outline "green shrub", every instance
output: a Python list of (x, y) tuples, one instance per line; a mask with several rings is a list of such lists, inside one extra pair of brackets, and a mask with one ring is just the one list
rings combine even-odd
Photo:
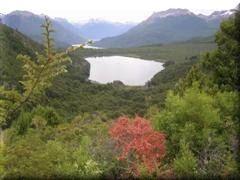
[(184, 143), (181, 143), (180, 148), (180, 150), (176, 158), (173, 163), (173, 167), (174, 171), (176, 174), (184, 177), (193, 175), (197, 173), (197, 160), (193, 153), (190, 150), (188, 144)]
[[(225, 157), (230, 154), (230, 155), (234, 156), (232, 142), (236, 141), (237, 127), (234, 114), (237, 105), (236, 100), (237, 94), (233, 92), (220, 92), (214, 95), (210, 95), (200, 90), (195, 84), (194, 87), (186, 89), (183, 95), (177, 95), (172, 92), (168, 94), (165, 105), (166, 105), (165, 109), (156, 115), (154, 122), (157, 129), (167, 135), (167, 149), (166, 162), (170, 163), (174, 161), (173, 166), (175, 167), (176, 171), (183, 175), (187, 173), (194, 175), (194, 171), (191, 170), (197, 166), (198, 172), (202, 175), (209, 175), (213, 176), (224, 175), (224, 169), (230, 164)], [(182, 141), (186, 142), (188, 147), (183, 147)], [(186, 157), (182, 157), (185, 152)]]
[(37, 106), (34, 110), (33, 108), (32, 115), (32, 117), (36, 117), (36, 116), (44, 118), (49, 126), (54, 126), (59, 124), (63, 122), (59, 115), (58, 114), (55, 110), (54, 108), (46, 106), (47, 107), (39, 106), (41, 105)]
[(31, 125), (31, 119), (32, 121), (31, 114), (28, 112), (26, 112), (22, 111), (19, 116), (17, 120), (16, 119), (15, 127), (18, 133), (20, 134), (24, 134), (28, 129)]

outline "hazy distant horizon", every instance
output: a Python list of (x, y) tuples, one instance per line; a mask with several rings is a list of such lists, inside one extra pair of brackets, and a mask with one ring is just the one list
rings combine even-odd
[(104, 20), (112, 22), (119, 22), (123, 23), (128, 22), (137, 23), (142, 21), (149, 17), (152, 13), (166, 10), (170, 8), (179, 8), (188, 9), (196, 14), (201, 14), (208, 15), (215, 11), (234, 9), (238, 4), (238, 0), (229, 0), (226, 2), (203, 0), (199, 1), (185, 0), (173, 0), (169, 1), (165, 0), (143, 0), (139, 1), (131, 0), (133, 1), (125, 0), (114, 1), (112, 0), (88, 0), (84, 2), (79, 1), (75, 0), (61, 0), (61, 2), (56, 0), (21, 0), (23, 1), (15, 0), (9, 0), (1, 4), (0, 13), (7, 14), (11, 12), (17, 10), (34, 12), (32, 13), (37, 14), (45, 14), (53, 18), (62, 18), (66, 19), (71, 22), (83, 23), (92, 19), (97, 19)]

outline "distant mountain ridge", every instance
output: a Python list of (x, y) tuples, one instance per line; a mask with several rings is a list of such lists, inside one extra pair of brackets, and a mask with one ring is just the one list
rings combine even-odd
[(77, 26), (82, 36), (88, 39), (97, 40), (108, 37), (116, 36), (126, 32), (131, 28), (135, 26), (137, 24), (135, 23), (126, 23), (110, 22), (105, 20), (93, 19), (92, 19), (87, 22), (88, 23), (80, 24), (75, 24), (75, 26)]
[[(62, 18), (51, 18), (55, 32), (54, 37), (57, 47), (64, 47), (85, 42), (87, 39), (96, 40), (102, 39), (96, 43), (96, 46), (108, 48), (113, 47), (122, 48), (142, 46), (148, 45), (169, 43), (179, 41), (185, 41), (192, 38), (199, 37), (205, 37), (213, 35), (217, 30), (222, 20), (230, 16), (233, 12), (229, 11), (217, 11), (208, 16), (200, 14), (196, 14), (186, 9), (167, 9), (169, 10), (154, 13), (148, 18), (139, 24), (129, 23), (115, 23), (102, 20), (91, 20), (84, 24), (72, 23)], [(25, 11), (14, 11), (6, 15), (0, 14), (0, 22), (1, 22), (17, 30), (38, 42), (42, 42), (42, 31), (40, 27), (44, 20), (44, 15), (37, 15), (31, 12)]]
[[(53, 27), (56, 32), (54, 38), (58, 47), (65, 47), (70, 45), (75, 44), (81, 43), (86, 41), (86, 39), (97, 40), (107, 37), (115, 36), (124, 33), (135, 25), (134, 23), (119, 23), (111, 22), (103, 20), (91, 20), (83, 24), (77, 23), (72, 23), (63, 18), (50, 18), (53, 23)], [(42, 39), (40, 25), (43, 23), (45, 14), (38, 15), (28, 11), (19, 11), (17, 10), (5, 15), (0, 13), (1, 22), (7, 25), (12, 28), (19, 30), (22, 33), (26, 35), (36, 41), (41, 43)]]
[(118, 36), (103, 39), (96, 43), (96, 46), (108, 48), (121, 48), (134, 47), (155, 44), (161, 44), (174, 42), (179, 41), (183, 41), (197, 37), (205, 37), (213, 35), (217, 31), (222, 20), (228, 17), (232, 14), (230, 11), (217, 11), (208, 16), (194, 14), (194, 13), (186, 9), (167, 9), (169, 10), (154, 13), (148, 18), (144, 21), (129, 30), (125, 33)]
[[(42, 29), (39, 27), (43, 24), (44, 20), (44, 15), (37, 15), (31, 12), (27, 11), (14, 11), (10, 13), (3, 16), (2, 17), (2, 22), (10, 27), (19, 31), (34, 40), (41, 43), (42, 41)], [(83, 38), (78, 34), (65, 26), (57, 21), (53, 19), (50, 20), (53, 22), (53, 29), (55, 30), (54, 37), (57, 46), (60, 47), (65, 47), (73, 44), (80, 43), (85, 41), (85, 39)]]

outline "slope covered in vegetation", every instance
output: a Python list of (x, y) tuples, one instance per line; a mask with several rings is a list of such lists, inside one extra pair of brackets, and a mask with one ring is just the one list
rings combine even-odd
[(21, 65), (20, 61), (17, 61), (16, 58), (19, 53), (26, 54), (32, 57), (35, 56), (35, 52), (37, 51), (41, 51), (42, 47), (40, 44), (36, 43), (29, 38), (15, 30), (12, 29), (5, 25), (1, 24), (0, 25), (0, 84), (5, 83), (11, 84), (12, 83), (16, 84), (21, 76)]

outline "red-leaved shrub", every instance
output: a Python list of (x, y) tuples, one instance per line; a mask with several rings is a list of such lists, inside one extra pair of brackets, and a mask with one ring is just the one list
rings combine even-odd
[(120, 151), (120, 155), (117, 160), (127, 161), (130, 165), (132, 169), (132, 171), (139, 172), (138, 169), (139, 165), (143, 165), (148, 172), (152, 172), (156, 171), (159, 166), (161, 161), (164, 156), (165, 152), (165, 135), (154, 130), (151, 125), (150, 122), (143, 118), (139, 117), (135, 117), (135, 119), (131, 120), (127, 117), (120, 117), (112, 126), (110, 130), (110, 135), (115, 141), (117, 145), (116, 146), (117, 150)]

